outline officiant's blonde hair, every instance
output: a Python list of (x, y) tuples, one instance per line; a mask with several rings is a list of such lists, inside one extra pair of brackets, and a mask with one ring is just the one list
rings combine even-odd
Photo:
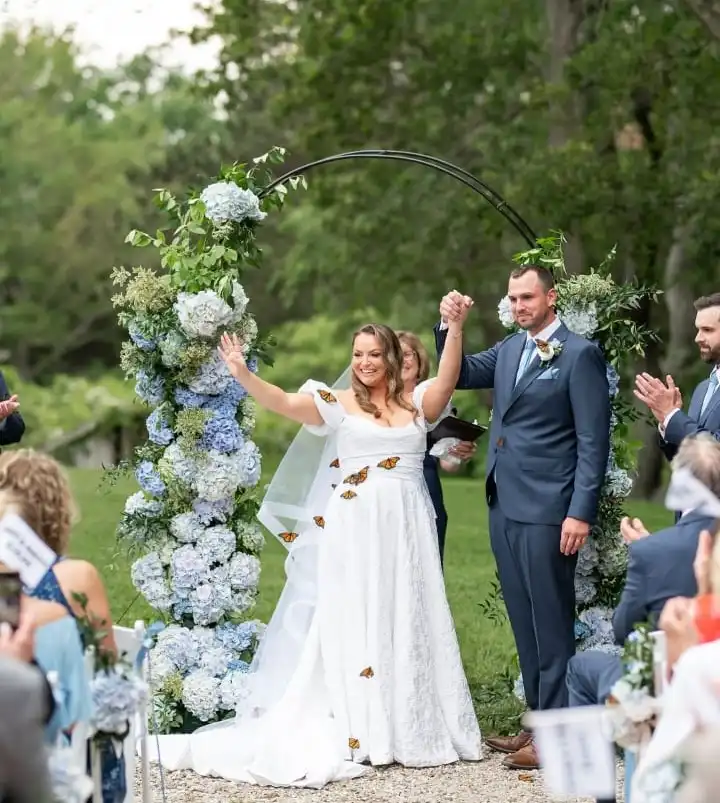
[(71, 528), (77, 517), (77, 510), (66, 475), (61, 465), (51, 457), (31, 449), (19, 449), (0, 454), (0, 493), (9, 494), (18, 500), (19, 509), (16, 511), (46, 544), (58, 555), (63, 555), (67, 550)]

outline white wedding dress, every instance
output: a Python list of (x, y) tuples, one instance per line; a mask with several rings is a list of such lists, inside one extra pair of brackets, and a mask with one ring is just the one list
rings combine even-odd
[[(385, 428), (368, 419), (347, 414), (333, 393), (325, 386), (310, 380), (300, 391), (312, 393), (326, 426), (310, 428), (320, 434), (335, 433), (337, 475), (328, 505), (312, 525), (317, 530), (317, 597), (293, 666), (285, 668), (288, 680), (280, 697), (263, 714), (208, 726), (188, 736), (171, 735), (159, 737), (160, 760), (166, 769), (191, 769), (198, 773), (254, 784), (319, 788), (332, 781), (354, 778), (367, 771), (363, 764), (427, 767), (482, 759), (481, 736), (464, 671), (440, 565), (433, 507), (422, 476), (428, 426), (422, 415), (405, 427)], [(413, 399), (419, 410), (427, 382), (417, 388)], [(148, 745), (156, 761), (155, 738)]]

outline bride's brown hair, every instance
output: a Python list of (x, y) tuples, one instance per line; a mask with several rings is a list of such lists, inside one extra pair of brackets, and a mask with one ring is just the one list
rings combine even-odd
[[(353, 334), (352, 341), (353, 347), (358, 336), (362, 334), (374, 336), (379, 343), (386, 372), (386, 403), (393, 402), (403, 409), (407, 410), (416, 414), (418, 410), (404, 398), (404, 383), (402, 378), (403, 356), (401, 343), (395, 332), (390, 328), (381, 324), (367, 324), (359, 329)], [(359, 407), (364, 411), (379, 418), (380, 412), (377, 406), (371, 401), (369, 388), (364, 385), (356, 373), (352, 370), (352, 388)]]

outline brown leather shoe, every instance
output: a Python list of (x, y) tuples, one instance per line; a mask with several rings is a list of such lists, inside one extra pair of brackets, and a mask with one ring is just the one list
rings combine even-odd
[(488, 738), (485, 742), (488, 747), (498, 752), (509, 754), (513, 754), (525, 747), (531, 742), (532, 734), (527, 731), (522, 731), (515, 736), (495, 737)]
[(540, 769), (540, 765), (534, 744), (531, 740), (531, 742), (515, 753), (506, 757), (502, 762), (504, 766), (510, 769), (523, 770), (536, 770)]

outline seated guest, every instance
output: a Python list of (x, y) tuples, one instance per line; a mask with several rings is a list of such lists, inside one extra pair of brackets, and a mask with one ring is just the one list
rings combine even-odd
[[(693, 596), (698, 588), (693, 566), (701, 532), (713, 526), (714, 518), (687, 510), (675, 525), (651, 536), (639, 521), (622, 520), (621, 529), (624, 539), (629, 542), (629, 558), (626, 583), (613, 619), (616, 641), (621, 646), (637, 624), (649, 620), (655, 625), (668, 599), (679, 596)], [(603, 704), (614, 684), (624, 674), (621, 657), (598, 651), (588, 650), (577, 654), (569, 660), (566, 679), (570, 706)], [(720, 497), (720, 444), (711, 436), (703, 433), (682, 443), (673, 462), (673, 468), (685, 467), (716, 495)]]
[[(112, 621), (107, 594), (98, 570), (89, 562), (67, 557), (71, 525), (76, 510), (68, 481), (60, 464), (49, 456), (25, 448), (0, 454), (0, 490), (12, 491), (18, 514), (61, 559), (45, 577), (34, 591), (32, 596), (61, 604), (74, 618), (88, 616), (98, 630), (104, 633), (103, 648), (115, 653), (116, 649), (112, 632)], [(76, 595), (84, 596), (87, 602), (85, 611)]]
[(25, 423), (19, 411), (19, 401), (17, 395), (10, 395), (5, 379), (1, 371), (0, 372), (0, 416), (0, 446), (4, 446), (19, 443), (25, 431)]
[[(458, 472), (461, 463), (435, 457), (430, 455), (428, 446), (423, 467), (425, 480), (436, 515), (436, 523), (441, 564), (443, 563), (445, 542), (448, 520), (439, 473), (440, 468), (449, 473)], [(428, 353), (419, 337), (414, 333), (407, 331), (398, 331), (397, 335), (403, 349), (403, 370), (402, 374), (406, 393), (411, 393), (418, 384), (428, 379), (430, 371), (430, 359)], [(460, 442), (451, 453), (461, 461), (467, 461), (475, 454), (476, 446), (471, 442)]]

